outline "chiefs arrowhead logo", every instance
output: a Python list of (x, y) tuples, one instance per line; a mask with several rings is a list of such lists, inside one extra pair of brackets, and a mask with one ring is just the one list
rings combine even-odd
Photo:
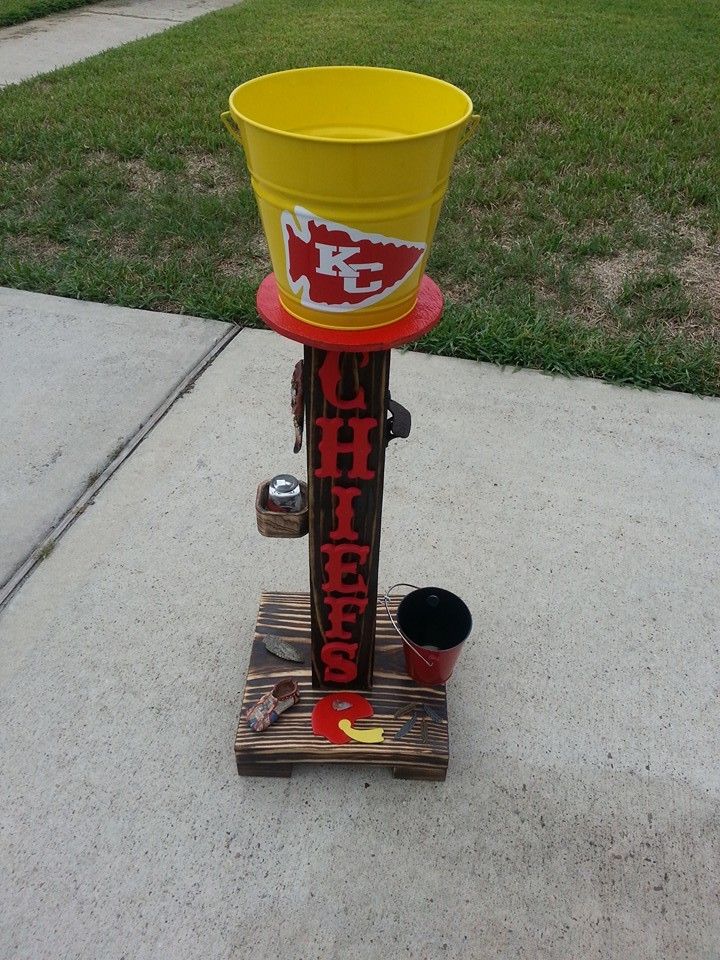
[(302, 305), (326, 312), (347, 312), (371, 305), (387, 297), (403, 283), (418, 266), (426, 250), (426, 244), (405, 241), (376, 234), (368, 234), (341, 224), (326, 220), (297, 205), (293, 214), (284, 210), (281, 216), (288, 280), (292, 291), (300, 296)]

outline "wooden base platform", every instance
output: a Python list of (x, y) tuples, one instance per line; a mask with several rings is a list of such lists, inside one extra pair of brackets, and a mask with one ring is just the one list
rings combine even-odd
[[(312, 734), (311, 713), (316, 702), (332, 690), (313, 690), (311, 683), (310, 650), (310, 594), (264, 593), (261, 598), (235, 746), (238, 773), (250, 776), (290, 776), (295, 763), (373, 764), (392, 768), (395, 777), (441, 781), (445, 779), (449, 756), (449, 743), (445, 686), (425, 687), (417, 684), (407, 676), (401, 642), (391, 625), (382, 602), (378, 601), (375, 655), (374, 684), (372, 690), (363, 692), (374, 708), (375, 714), (370, 720), (358, 722), (358, 727), (384, 727), (384, 743), (368, 745), (354, 742), (337, 746)], [(253, 733), (244, 717), (245, 711), (282, 679), (295, 677), (300, 685), (301, 701), (280, 716), (277, 722), (262, 733)], [(426, 727), (427, 743), (423, 742), (420, 722), (403, 738), (395, 741), (394, 736), (409, 717), (395, 719), (393, 715), (401, 704), (426, 703), (442, 718), (441, 722), (429, 720)], [(279, 659), (266, 651), (263, 640), (266, 635), (280, 636), (293, 643), (306, 658), (303, 664)], [(393, 613), (401, 598), (390, 600)]]

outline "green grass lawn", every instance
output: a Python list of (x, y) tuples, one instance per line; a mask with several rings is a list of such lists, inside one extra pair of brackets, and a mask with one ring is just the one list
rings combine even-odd
[(48, 14), (66, 10), (93, 2), (95, 0), (0, 0), (0, 27), (13, 25), (48, 15)]
[(220, 126), (218, 116), (233, 86), (261, 72), (318, 63), (379, 64), (436, 74), (468, 90), (483, 120), (479, 133), (458, 159), (428, 270), (448, 294), (445, 321), (420, 347), (432, 352), (720, 395), (720, 103), (720, 18), (715, 0), (423, 0), (248, 0), (240, 5), (0, 93), (0, 283), (65, 295), (257, 324), (253, 294), (269, 265), (241, 152)]

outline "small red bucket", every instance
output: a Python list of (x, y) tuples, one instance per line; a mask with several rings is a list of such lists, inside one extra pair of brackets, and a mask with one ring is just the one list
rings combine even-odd
[[(472, 616), (466, 604), (457, 596), (449, 591), (436, 587), (417, 588), (409, 584), (396, 584), (389, 589), (384, 598), (385, 606), (392, 623), (403, 642), (407, 673), (416, 682), (426, 685), (437, 685), (445, 683), (450, 677), (463, 645), (472, 628)], [(397, 623), (390, 612), (388, 600), (393, 590), (400, 586), (412, 587), (412, 591), (403, 598), (398, 608)]]

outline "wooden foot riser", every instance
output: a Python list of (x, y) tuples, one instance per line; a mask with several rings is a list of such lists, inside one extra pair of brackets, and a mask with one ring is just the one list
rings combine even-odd
[[(384, 606), (378, 605), (375, 641), (375, 667), (373, 688), (364, 694), (373, 705), (375, 715), (363, 725), (382, 726), (386, 735), (383, 743), (368, 745), (354, 742), (347, 745), (335, 745), (313, 734), (310, 715), (316, 702), (330, 691), (312, 688), (310, 641), (310, 599), (308, 594), (268, 594), (262, 596), (243, 700), (242, 713), (284, 677), (296, 677), (301, 693), (300, 702), (282, 715), (274, 725), (262, 733), (253, 733), (241, 715), (235, 745), (238, 772), (244, 776), (290, 776), (295, 763), (367, 764), (388, 767), (396, 778), (441, 781), (446, 777), (449, 753), (445, 686), (421, 687), (407, 676), (400, 640), (389, 621)], [(392, 717), (400, 705), (409, 702), (427, 703), (443, 718), (441, 722), (428, 722), (426, 729), (427, 742), (423, 742), (421, 723), (417, 723), (412, 731), (400, 740), (393, 738), (408, 717)], [(303, 665), (281, 660), (265, 651), (263, 637), (268, 634), (281, 636), (297, 646), (306, 658)]]

